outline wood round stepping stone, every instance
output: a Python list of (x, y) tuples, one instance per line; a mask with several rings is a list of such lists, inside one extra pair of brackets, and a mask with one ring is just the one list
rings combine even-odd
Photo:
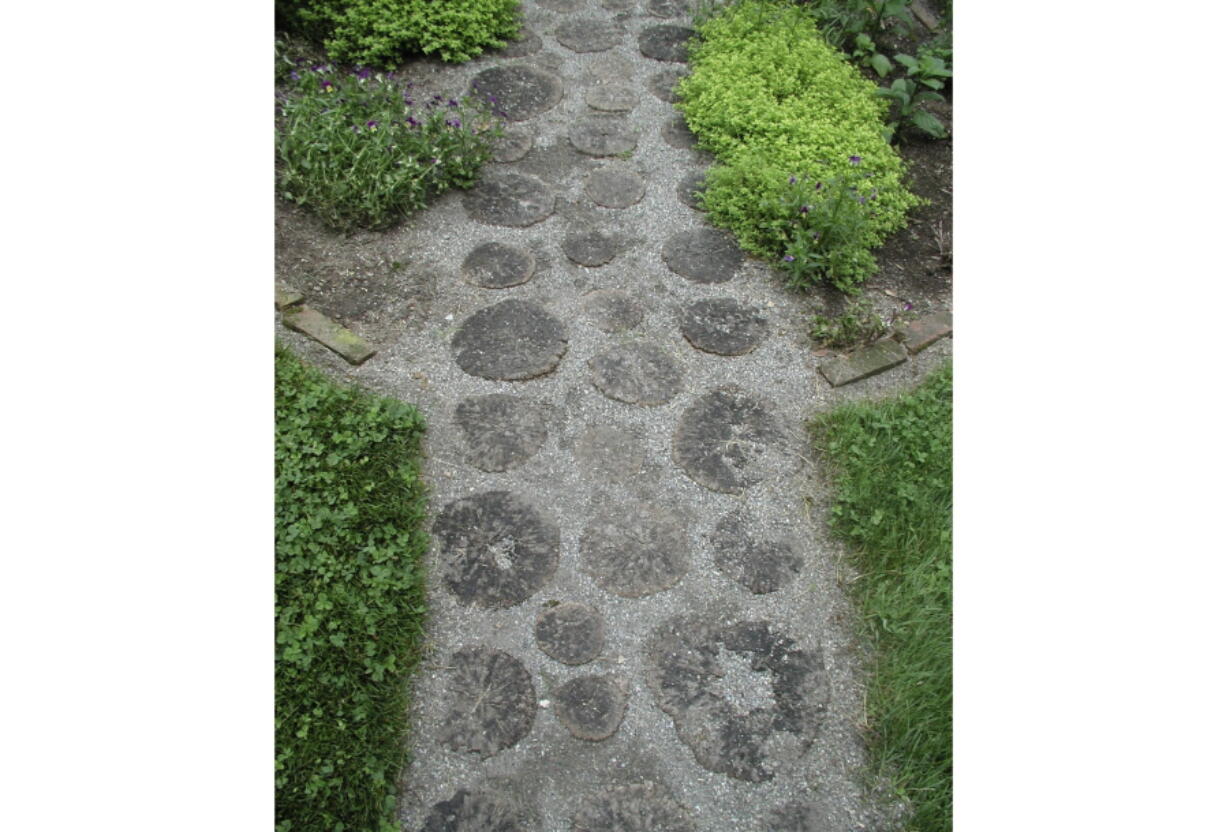
[(691, 150), (697, 147), (697, 138), (689, 128), (683, 116), (677, 116), (668, 122), (661, 130), (661, 136), (667, 145), (682, 150)]
[(639, 202), (645, 194), (645, 180), (639, 174), (623, 168), (603, 167), (591, 173), (585, 183), (585, 192), (592, 201), (603, 207), (618, 209), (626, 208)]
[(621, 505), (605, 502), (581, 535), (580, 552), (584, 568), (602, 589), (625, 598), (639, 598), (669, 589), (681, 580), (689, 566), (689, 542), (683, 517), (665, 504), (637, 502)]
[(672, 459), (697, 483), (716, 492), (738, 494), (775, 472), (787, 468), (783, 447), (784, 435), (774, 414), (762, 400), (732, 388), (723, 388), (704, 395), (683, 413), (673, 438)]
[(482, 790), (472, 791), (466, 788), (459, 788), (449, 800), (439, 802), (433, 805), (420, 832), (513, 832), (532, 832), (538, 828), (536, 815), (519, 797), (509, 790)]
[(575, 738), (591, 741), (600, 741), (612, 736), (620, 725), (624, 716), (628, 700), (628, 690), (626, 684), (610, 675), (590, 675), (578, 677), (567, 682), (553, 692), (554, 711), (558, 718)]
[(650, 92), (665, 103), (675, 103), (681, 100), (675, 91), (676, 84), (687, 74), (684, 70), (672, 69), (657, 73), (650, 78), (647, 85)]
[(441, 575), (444, 584), (462, 603), (492, 609), (511, 607), (524, 601), (541, 588), (557, 569), (560, 546), (560, 529), (525, 500), (507, 491), (490, 491), (453, 501), (441, 511), (433, 526), (443, 560)]
[(622, 42), (623, 31), (610, 21), (594, 18), (581, 17), (569, 19), (555, 30), (555, 37), (563, 46), (577, 53), (604, 52)]
[(641, 438), (629, 429), (605, 425), (593, 425), (576, 440), (574, 455), (577, 461), (600, 477), (616, 482), (624, 482), (633, 478), (642, 471), (645, 460), (645, 450)]
[(525, 156), (531, 149), (533, 145), (533, 137), (530, 133), (512, 128), (504, 131), (503, 135), (494, 141), (491, 152), (495, 162), (508, 163), (517, 161)]
[(642, 306), (628, 294), (619, 290), (597, 290), (586, 295), (583, 304), (586, 313), (593, 324), (602, 331), (612, 334), (622, 333), (634, 328), (642, 321), (644, 314)]
[(506, 45), (496, 53), (498, 57), (507, 58), (525, 57), (539, 52), (543, 45), (541, 38), (532, 30), (523, 27), (515, 39), (508, 38)]
[(569, 259), (577, 264), (588, 267), (599, 267), (609, 262), (616, 256), (618, 248), (614, 239), (596, 230), (590, 230), (572, 234), (565, 237), (561, 244), (563, 251)]
[(634, 109), (638, 102), (638, 98), (633, 88), (623, 84), (596, 84), (587, 89), (584, 96), (586, 104), (594, 109), (607, 112), (627, 112)]
[(562, 324), (538, 304), (520, 299), (510, 299), (478, 311), (465, 320), (451, 341), (452, 353), (458, 365), (468, 374), (492, 380), (526, 380), (551, 372), (557, 365), (567, 350), (567, 337)]
[(680, 392), (682, 385), (682, 373), (676, 362), (660, 347), (643, 342), (614, 346), (589, 361), (593, 383), (607, 397), (630, 404), (647, 406), (664, 405)]
[(633, 151), (637, 145), (637, 137), (624, 118), (610, 115), (595, 115), (584, 117), (574, 122), (567, 135), (573, 147), (581, 153), (596, 157), (616, 155)]
[(504, 173), (485, 178), (475, 187), (464, 194), (462, 201), (465, 210), (472, 219), (491, 225), (507, 227), (527, 227), (545, 219), (553, 213), (556, 195), (550, 188), (538, 180), (516, 173)]
[(647, 10), (651, 15), (662, 18), (671, 18), (690, 14), (694, 8), (692, 0), (648, 0)]
[(526, 283), (532, 276), (535, 269), (535, 258), (529, 250), (519, 246), (498, 242), (488, 242), (474, 248), (467, 256), (461, 265), (461, 273), (464, 279), (481, 287), (495, 289), (506, 288)]
[(534, 633), (538, 646), (549, 657), (568, 665), (580, 665), (593, 661), (604, 648), (604, 620), (598, 611), (588, 606), (573, 602), (565, 602), (544, 610), (537, 616)]
[(572, 832), (696, 832), (696, 828), (688, 810), (664, 788), (653, 783), (643, 783), (612, 787), (586, 798), (573, 819)]
[(765, 539), (754, 533), (746, 519), (734, 513), (719, 520), (709, 540), (714, 552), (714, 561), (717, 568), (753, 594), (765, 594), (778, 591), (793, 582), (803, 566), (803, 561), (789, 541)]
[(715, 298), (698, 301), (685, 308), (681, 317), (681, 328), (684, 336), (694, 347), (700, 350), (726, 356), (734, 356), (748, 353), (758, 346), (768, 335), (769, 327), (767, 319), (759, 309), (731, 298)]
[(471, 89), (482, 100), (496, 99), (494, 106), (497, 111), (504, 112), (511, 121), (523, 121), (552, 109), (561, 100), (563, 89), (561, 80), (556, 76), (536, 68), (522, 65), (514, 65), (487, 69), (477, 74), (471, 82)]
[(512, 746), (529, 733), (538, 706), (530, 675), (519, 660), (502, 651), (482, 646), (474, 646), (461, 649), (452, 654), (447, 662), (451, 672), (444, 700), (452, 704), (443, 724), (442, 744), (457, 752), (478, 752), (484, 759)]
[(466, 443), (471, 464), (482, 470), (490, 472), (503, 472), (519, 466), (540, 450), (548, 436), (543, 410), (534, 403), (506, 394), (491, 394), (464, 399), (456, 406), (454, 416)]
[(687, 42), (698, 33), (692, 28), (665, 24), (646, 27), (640, 34), (638, 40), (640, 51), (644, 56), (660, 61), (681, 63), (687, 60)]
[(691, 208), (701, 211), (705, 210), (699, 197), (705, 190), (706, 171), (698, 171), (686, 175), (677, 186), (677, 196), (681, 202)]
[(706, 284), (722, 283), (732, 279), (744, 261), (744, 256), (733, 237), (725, 232), (705, 227), (701, 227), (672, 235), (664, 244), (663, 257), (668, 266), (674, 273), (693, 281)]
[[(762, 782), (796, 763), (817, 738), (831, 693), (820, 651), (802, 649), (779, 628), (765, 621), (726, 622), (719, 617), (682, 616), (668, 620), (653, 632), (646, 645), (647, 681), (659, 705), (672, 719), (678, 734), (704, 768), (747, 782)], [(749, 689), (766, 690), (765, 702)]]

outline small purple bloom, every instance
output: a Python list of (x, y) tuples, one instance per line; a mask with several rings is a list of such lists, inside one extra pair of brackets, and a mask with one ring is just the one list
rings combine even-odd
[(866, 203), (866, 198), (862, 196), (858, 196), (857, 201), (862, 205)]
[(296, 70), (292, 70), (290, 74), (290, 79), (296, 81), (300, 80), (300, 75)]
[(800, 209), (800, 214), (806, 214), (810, 212), (811, 206), (807, 205), (803, 205)]
[(904, 306), (904, 311), (910, 311), (913, 309), (913, 305), (909, 302), (906, 302)]
[(354, 74), (360, 79), (363, 80), (369, 79), (371, 73), (369, 69), (364, 67), (361, 67), (356, 70)]
[(432, 158), (431, 163), (436, 165), (440, 163), (440, 159), (436, 157), (437, 158)]
[(849, 157), (850, 164), (855, 165), (859, 165), (863, 158), (857, 155), (853, 155)]
[(797, 183), (797, 179), (795, 176), (791, 176), (788, 181), (790, 185), (794, 185)]
[(421, 123), (411, 116), (404, 122), (412, 128), (419, 126)]
[(366, 124), (367, 129), (375, 130), (379, 126), (379, 122), (376, 120), (369, 120)]
[(790, 255), (786, 255), (783, 259), (784, 261), (789, 263), (794, 262), (795, 258), (794, 256)]
[(813, 235), (813, 240), (815, 241), (819, 240), (821, 236), (821, 232), (815, 232)]
[(325, 80), (321, 82), (321, 90), (325, 92), (330, 92), (334, 91), (334, 85), (329, 81)]
[(458, 128), (462, 126), (459, 119), (447, 119), (445, 122), (446, 126), (454, 128)]
[(315, 64), (311, 66), (311, 71), (316, 72), (321, 71), (325, 66), (321, 64)]
[(820, 191), (822, 187), (822, 183), (818, 181), (815, 185), (815, 191)]
[(447, 106), (450, 108), (457, 108), (460, 104), (454, 99), (449, 99), (447, 102)]
[(490, 104), (496, 104), (498, 100), (496, 96), (490, 95), (492, 96), (489, 96), (488, 100)]

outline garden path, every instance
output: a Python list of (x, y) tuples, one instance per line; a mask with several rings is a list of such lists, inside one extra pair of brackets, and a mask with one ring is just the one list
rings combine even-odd
[[(369, 387), (420, 406), (430, 425), (425, 474), (432, 490), (429, 649), (415, 681), (411, 763), (404, 776), (400, 813), (405, 830), (847, 830), (876, 828), (881, 823), (858, 778), (862, 687), (833, 545), (824, 528), (824, 499), (803, 428), (814, 412), (844, 397), (863, 397), (907, 385), (952, 349), (947, 341), (872, 379), (834, 390), (817, 373), (803, 306), (697, 211), (691, 189), (709, 163), (669, 103), (689, 32), (686, 0), (525, 0), (525, 38), (501, 51), (456, 68), (431, 63), (416, 81), (419, 94), (454, 96), (472, 87), (497, 99), (514, 123), (476, 189), (446, 195), (405, 227), (378, 236), (379, 255), (408, 264), (407, 279), (430, 288), (390, 319), (354, 327), (381, 347), (372, 359), (352, 368), (304, 337), (288, 336), (300, 351)], [(373, 235), (343, 245), (376, 246)]]

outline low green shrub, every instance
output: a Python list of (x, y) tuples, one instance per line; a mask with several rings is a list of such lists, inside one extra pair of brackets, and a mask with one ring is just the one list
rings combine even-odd
[(277, 7), (279, 25), (326, 44), (329, 57), (336, 61), (378, 67), (391, 68), (417, 52), (436, 56), (447, 62), (460, 62), (472, 59), (486, 50), (503, 46), (519, 29), (519, 0), (343, 0), (279, 0)]
[(389, 832), (400, 829), (395, 818), (396, 785), (405, 760), (409, 673), (414, 664), (426, 613), (422, 561), (427, 548), (425, 491), (419, 480), (419, 445), (425, 429), (421, 415), (412, 407), (335, 385), (279, 348), (276, 357), (275, 489), (276, 505), (275, 815), (277, 832)]
[(331, 64), (291, 70), (290, 92), (282, 99), (278, 129), (278, 185), (281, 196), (311, 209), (329, 225), (343, 231), (385, 228), (425, 206), (428, 198), (452, 187), (467, 188), (475, 184), (501, 127), (487, 106), (479, 106), (473, 99), (443, 101), (438, 95), (425, 102), (413, 101), (411, 81), (405, 90), (388, 78), (363, 69), (351, 73), (336, 70)]
[(842, 314), (834, 317), (816, 313), (811, 322), (810, 336), (820, 347), (847, 348), (868, 344), (878, 339), (889, 331), (889, 325), (874, 310), (864, 297), (857, 301), (849, 304)]
[(873, 774), (891, 781), (913, 808), (906, 828), (920, 832), (948, 832), (952, 827), (952, 411), (953, 365), (934, 370), (916, 391), (886, 401), (847, 405), (817, 418), (811, 425), (815, 446), (828, 466), (835, 490), (830, 523), (835, 534), (850, 545), (850, 555), (859, 575), (850, 587), (859, 607), (863, 636), (873, 651), (867, 695), (867, 727)]
[[(690, 51), (692, 73), (679, 84), (680, 107), (702, 147), (714, 153), (719, 162), (709, 170), (703, 202), (712, 222), (733, 232), (744, 249), (779, 265), (794, 263), (802, 246), (812, 248), (815, 217), (835, 218), (849, 232), (829, 241), (805, 268), (789, 266), (793, 286), (811, 285), (824, 280), (850, 294), (877, 270), (871, 249), (883, 243), (887, 234), (904, 226), (906, 211), (922, 202), (903, 187), (903, 162), (884, 137), (887, 104), (874, 94), (874, 86), (817, 34), (811, 17), (798, 7), (759, 0), (742, 0), (698, 26), (702, 41)], [(801, 215), (796, 204), (796, 182), (825, 183), (801, 204), (810, 206), (810, 216)], [(846, 203), (847, 188), (857, 188), (852, 203)]]

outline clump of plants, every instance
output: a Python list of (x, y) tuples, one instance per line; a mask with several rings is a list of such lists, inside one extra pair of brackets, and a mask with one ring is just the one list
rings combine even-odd
[(811, 322), (810, 337), (821, 347), (844, 349), (867, 344), (877, 340), (889, 331), (889, 324), (877, 314), (866, 300), (861, 299), (849, 304), (841, 314), (833, 317), (822, 314), (815, 314)]
[(427, 496), (419, 477), (420, 444), (426, 426), (414, 408), (336, 385), (279, 348), (275, 366), (275, 582), (276, 606), (275, 703), (275, 819), (277, 832), (396, 832), (396, 785), (405, 760), (409, 674), (416, 661), (426, 615), (422, 562), (430, 541), (424, 529)]
[(414, 54), (436, 55), (447, 62), (463, 62), (476, 57), (486, 50), (502, 47), (519, 29), (519, 0), (340, 0), (278, 0), (276, 6), (279, 26), (324, 44), (331, 60), (390, 69)]
[(757, 0), (732, 3), (697, 27), (702, 41), (690, 49), (691, 74), (679, 84), (680, 107), (702, 147), (714, 153), (719, 161), (708, 173), (703, 203), (712, 222), (730, 230), (744, 249), (785, 268), (791, 286), (801, 288), (827, 282), (850, 294), (877, 270), (872, 250), (905, 224), (907, 211), (921, 202), (902, 185), (903, 161), (885, 138), (888, 105), (874, 93), (875, 86), (818, 34), (813, 17), (800, 7)]
[(308, 208), (336, 230), (349, 231), (357, 228), (382, 229), (423, 208), (429, 198), (452, 187), (466, 188), (476, 184), (482, 164), (490, 158), (493, 140), (502, 134), (490, 102), (478, 102), (471, 98), (445, 100), (437, 95), (421, 102), (414, 98), (412, 81), (403, 86), (391, 78), (362, 68), (345, 72), (332, 65), (303, 65), (289, 72), (289, 90), (280, 103), (277, 146), (278, 193), (285, 198)]

